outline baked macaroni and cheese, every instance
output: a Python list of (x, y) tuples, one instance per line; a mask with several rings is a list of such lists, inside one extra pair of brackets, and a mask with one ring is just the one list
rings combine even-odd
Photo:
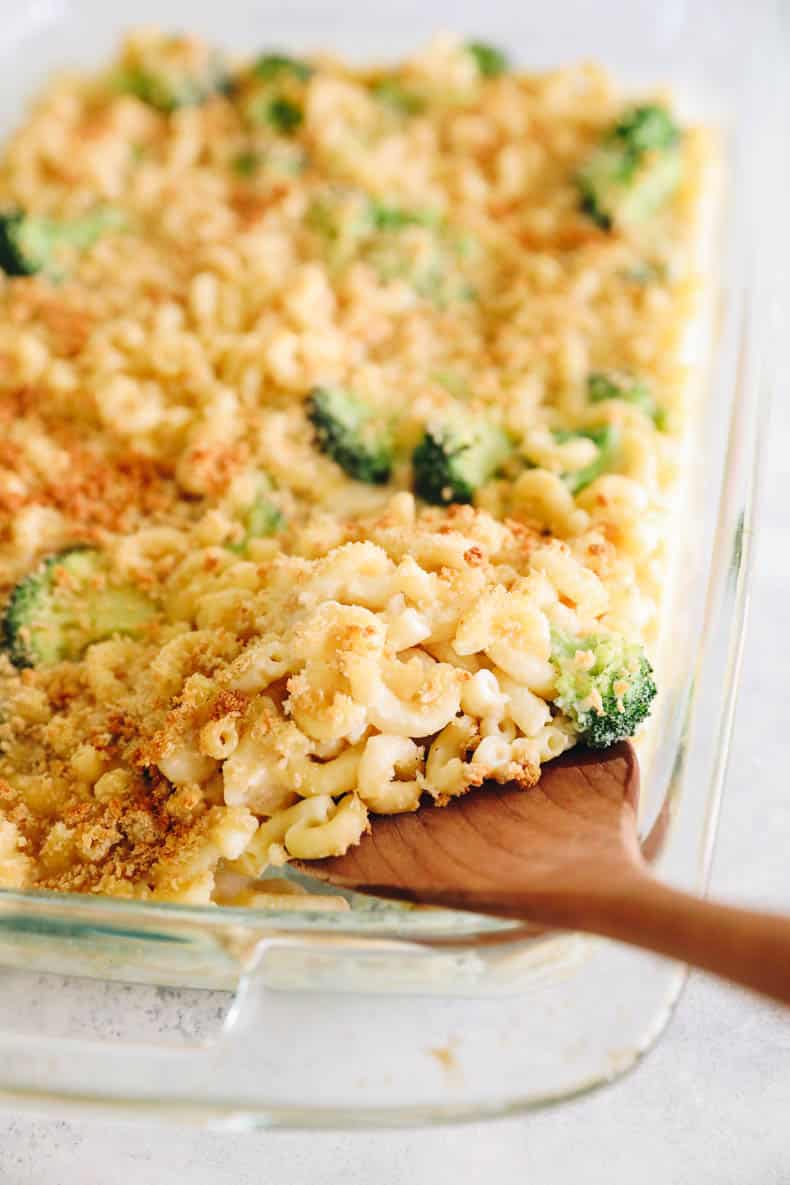
[(0, 578), (5, 603), (0, 681), (0, 883), (195, 903), (256, 898), (266, 868), (346, 851), (374, 816), (446, 801), (489, 780), (534, 785), (542, 764), (577, 743), (603, 747), (634, 733), (649, 712), (688, 398), (681, 354), (697, 291), (694, 262), (706, 152), (705, 133), (678, 125), (664, 95), (628, 101), (598, 66), (524, 75), (489, 46), (445, 38), (392, 69), (357, 69), (328, 56), (305, 60), (272, 52), (238, 63), (193, 38), (135, 33), (103, 73), (55, 80), (8, 143), (0, 167)]

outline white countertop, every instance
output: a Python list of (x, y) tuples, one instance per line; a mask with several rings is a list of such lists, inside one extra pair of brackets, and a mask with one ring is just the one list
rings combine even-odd
[[(310, 1185), (410, 1185), (489, 1182), (500, 1185), (786, 1185), (790, 1180), (790, 1013), (694, 974), (669, 1028), (647, 1060), (625, 1079), (582, 1101), (523, 1118), (433, 1131), (347, 1134), (266, 1133), (243, 1135), (22, 1116), (0, 1111), (0, 1182), (4, 1185)], [(761, 522), (743, 676), (711, 889), (724, 898), (790, 911), (790, 791), (787, 768), (790, 711), (786, 664), (790, 635), (790, 382), (779, 376), (767, 449)], [(99, 1033), (113, 1035), (101, 985), (79, 987), (81, 1009), (95, 1015)], [(151, 1034), (173, 1022), (173, 994), (161, 993), (146, 1015)], [(58, 1006), (49, 1005), (47, 1022), (57, 1025)], [(188, 1028), (189, 1014), (176, 1019)]]

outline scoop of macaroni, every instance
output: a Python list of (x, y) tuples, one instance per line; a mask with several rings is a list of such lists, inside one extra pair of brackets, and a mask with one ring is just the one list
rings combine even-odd
[(265, 563), (242, 558), (226, 548), (196, 546), (195, 533), (157, 563), (157, 537), (144, 530), (118, 543), (112, 568), (139, 571), (146, 556), (147, 595), (158, 610), (136, 635), (94, 641), (81, 662), (63, 660), (7, 681), (10, 715), (18, 724), (4, 759), (25, 799), (3, 784), (9, 817), (25, 838), (20, 851), (6, 860), (7, 875), (20, 884), (36, 866), (36, 882), (199, 901), (212, 891), (216, 862), (251, 877), (293, 856), (308, 859), (343, 853), (368, 829), (370, 814), (415, 810), (425, 796), (441, 804), (486, 781), (536, 783), (541, 764), (573, 745), (578, 733), (573, 721), (550, 706), (557, 674), (551, 658), (553, 628), (582, 635), (596, 628), (609, 607), (604, 584), (568, 544), (470, 507), (417, 510), (412, 494), (400, 493), (378, 515), (346, 520), (338, 543), (316, 557), (310, 527)]

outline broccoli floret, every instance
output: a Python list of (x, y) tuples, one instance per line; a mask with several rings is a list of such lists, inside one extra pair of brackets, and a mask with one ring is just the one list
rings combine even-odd
[(437, 227), (439, 221), (436, 214), (430, 211), (413, 211), (398, 206), (386, 204), (371, 198), (368, 204), (368, 216), (370, 221), (371, 229), (377, 232), (398, 231), (411, 226), (421, 226), (431, 228)]
[(317, 195), (311, 202), (306, 213), (306, 225), (323, 240), (322, 247), (332, 268), (341, 268), (357, 257), (372, 234), (373, 224), (370, 215), (369, 200), (364, 194), (333, 187)]
[(264, 495), (260, 494), (253, 503), (246, 518), (247, 540), (267, 537), (277, 532), (283, 524), (284, 518), (280, 509)]
[(202, 104), (213, 94), (228, 94), (229, 82), (218, 61), (203, 77), (174, 74), (170, 76), (149, 72), (142, 68), (125, 71), (117, 77), (116, 86), (121, 93), (130, 94), (164, 114), (169, 114), (179, 109)]
[(495, 78), (506, 72), (509, 66), (507, 57), (503, 51), (486, 43), (476, 41), (472, 41), (465, 44), (466, 51), (474, 60), (480, 75), (486, 78)]
[(261, 162), (259, 154), (248, 150), (240, 152), (233, 157), (231, 161), (231, 165), (235, 173), (240, 176), (245, 178), (249, 178), (255, 175)]
[(602, 426), (583, 430), (556, 430), (552, 433), (556, 441), (561, 444), (580, 438), (589, 439), (596, 447), (598, 452), (595, 458), (580, 469), (564, 473), (562, 477), (570, 492), (575, 496), (614, 465), (619, 447), (620, 434), (616, 426), (607, 424)]
[(116, 634), (134, 635), (154, 618), (156, 610), (148, 598), (131, 584), (113, 584), (101, 553), (87, 548), (72, 548), (47, 557), (36, 570), (18, 583), (12, 592), (2, 620), (3, 643), (12, 663), (19, 668), (47, 665), (79, 657), (90, 644)]
[(246, 553), (249, 545), (253, 540), (270, 537), (278, 532), (283, 526), (285, 521), (282, 511), (269, 497), (270, 483), (265, 477), (261, 482), (261, 486), (255, 498), (242, 517), (243, 537), (237, 542), (228, 545), (230, 550), (242, 555)]
[(598, 403), (610, 400), (618, 400), (629, 403), (637, 407), (653, 420), (657, 427), (663, 428), (665, 423), (665, 412), (657, 403), (651, 391), (643, 381), (630, 374), (623, 372), (591, 372), (587, 379), (587, 393), (590, 403)]
[(413, 226), (436, 228), (439, 222), (437, 215), (431, 211), (416, 211), (380, 201), (357, 192), (340, 190), (328, 193), (315, 199), (310, 205), (307, 215), (308, 225), (328, 240), (336, 242), (342, 238), (353, 239), (359, 244), (376, 234), (394, 233)]
[(83, 251), (92, 246), (105, 231), (117, 229), (123, 225), (123, 216), (115, 210), (105, 209), (91, 212), (81, 218), (63, 223), (47, 218), (27, 214), (17, 210), (0, 214), (0, 268), (11, 276), (31, 275), (42, 272), (55, 279), (63, 275), (60, 258), (64, 251)]
[(230, 93), (230, 77), (225, 60), (217, 51), (192, 38), (177, 36), (166, 36), (152, 41), (143, 48), (131, 52), (114, 79), (115, 89), (122, 93), (130, 94), (164, 114), (169, 114), (181, 108), (200, 105), (214, 95)]
[(422, 439), (415, 449), (412, 458), (415, 492), (427, 502), (438, 505), (471, 502), (477, 489), (488, 481), (505, 462), (512, 450), (511, 442), (503, 430), (485, 418), (456, 413), (437, 423), (428, 426)]
[(31, 275), (43, 270), (51, 252), (50, 221), (26, 215), (19, 211), (13, 211), (0, 215), (0, 266), (5, 273), (12, 276)]
[(307, 414), (314, 427), (318, 447), (329, 456), (353, 479), (371, 484), (385, 484), (389, 479), (392, 471), (393, 451), (388, 432), (376, 420), (369, 408), (352, 393), (336, 388), (319, 387), (313, 390), (308, 400)]
[(230, 159), (230, 166), (238, 176), (247, 180), (257, 177), (262, 170), (269, 176), (280, 175), (294, 176), (302, 173), (307, 166), (307, 158), (298, 145), (289, 142), (270, 146), (266, 152), (258, 152), (250, 149), (239, 152)]
[(306, 62), (277, 52), (271, 52), (262, 55), (257, 59), (253, 67), (253, 73), (263, 81), (269, 81), (287, 76), (291, 76), (302, 82), (308, 81), (314, 72), (312, 66)]
[[(463, 270), (467, 261), (474, 262), (476, 244), (470, 235), (459, 235), (431, 210), (412, 210), (371, 200), (368, 204), (367, 219), (370, 233), (362, 249), (365, 260), (373, 266), (382, 281), (402, 280), (410, 284), (418, 295), (440, 308), (453, 301), (474, 299), (476, 292)], [(421, 228), (431, 234), (423, 237), (416, 251), (413, 237), (400, 235), (411, 228)]]
[(467, 278), (466, 268), (476, 260), (476, 242), (468, 235), (462, 236), (444, 223), (440, 215), (430, 210), (413, 210), (373, 198), (358, 190), (333, 187), (316, 196), (309, 206), (306, 217), (306, 224), (323, 239), (327, 260), (332, 268), (340, 269), (355, 261), (362, 261), (372, 268), (383, 283), (401, 281), (410, 285), (418, 295), (443, 308), (452, 301), (472, 299), (476, 293)]
[(268, 125), (281, 135), (292, 136), (304, 122), (304, 108), (306, 89), (314, 73), (313, 67), (306, 62), (280, 53), (268, 53), (259, 57), (253, 65), (234, 80), (233, 95), (244, 118), (253, 126)]
[(656, 690), (652, 668), (641, 646), (615, 634), (591, 634), (577, 639), (555, 629), (552, 633), (551, 661), (556, 671), (554, 703), (571, 721), (583, 743), (592, 748), (603, 749), (633, 735), (649, 713)]
[(371, 88), (373, 96), (380, 102), (397, 114), (405, 116), (414, 116), (422, 113), (425, 107), (425, 102), (422, 97), (407, 89), (403, 85), (397, 78), (391, 76), (378, 79), (373, 83)]
[(282, 96), (276, 96), (267, 100), (258, 108), (256, 117), (258, 122), (267, 122), (278, 132), (284, 135), (292, 135), (302, 123), (304, 118), (302, 108), (291, 100)]
[(611, 134), (613, 140), (617, 140), (634, 152), (645, 152), (674, 146), (680, 138), (679, 128), (667, 110), (659, 105), (644, 105), (633, 108), (616, 124)]
[(251, 123), (257, 125), (268, 125), (281, 135), (292, 136), (303, 122), (304, 116), (302, 107), (299, 102), (280, 94), (273, 94), (265, 92), (251, 94), (244, 104), (245, 115)]
[(660, 106), (648, 105), (633, 108), (610, 130), (576, 177), (583, 209), (602, 229), (609, 229), (614, 225), (640, 222), (657, 210), (676, 191), (681, 175), (680, 130), (668, 112)]

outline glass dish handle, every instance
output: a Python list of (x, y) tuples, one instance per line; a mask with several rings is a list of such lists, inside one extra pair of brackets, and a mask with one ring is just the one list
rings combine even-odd
[[(323, 944), (319, 934), (266, 935), (235, 954), (245, 962), (243, 974), (220, 1028), (209, 1037), (188, 1043), (123, 1041), (111, 1036), (101, 1039), (0, 1031), (0, 1100), (17, 1108), (79, 1108), (80, 1113), (112, 1113), (115, 1117), (178, 1120), (229, 1127), (343, 1127), (349, 1123), (348, 1107), (353, 1105), (357, 1123), (361, 1117), (354, 1100), (340, 1101), (331, 1080), (335, 1066), (348, 1068), (348, 1035), (332, 1034), (328, 1042), (321, 1027), (326, 1017), (314, 1018), (315, 994), (272, 991), (267, 987), (268, 957), (281, 952), (309, 960)], [(328, 934), (325, 941), (335, 949), (340, 945), (365, 957), (393, 953), (393, 941)], [(303, 1101), (315, 1093), (317, 1080), (327, 1083), (328, 1106), (317, 1109)], [(422, 950), (417, 944), (397, 943), (401, 955)], [(317, 1060), (326, 1063), (326, 1071), (311, 1066), (313, 1051)], [(293, 1018), (294, 1000), (303, 1021)], [(370, 1122), (380, 1113), (373, 1108)]]

